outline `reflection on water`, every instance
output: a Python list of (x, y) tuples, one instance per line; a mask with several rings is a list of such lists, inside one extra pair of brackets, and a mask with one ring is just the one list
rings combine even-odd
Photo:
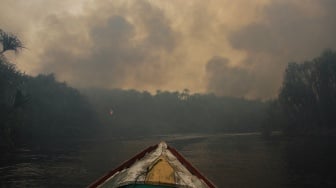
[[(119, 139), (85, 140), (71, 148), (67, 147), (49, 148), (49, 150), (26, 150), (22, 149), (12, 153), (1, 156), (0, 171), (1, 187), (84, 187), (105, 173), (150, 145), (156, 144), (163, 139), (183, 154), (190, 162), (219, 187), (304, 187), (305, 182), (293, 182), (293, 178), (299, 173), (293, 174), (288, 172), (294, 172), (288, 169), (290, 164), (286, 152), (288, 149), (282, 141), (278, 140), (267, 141), (263, 139), (257, 134), (223, 134), (219, 135), (177, 135), (155, 136), (149, 138)], [(305, 175), (299, 174), (300, 177)]]

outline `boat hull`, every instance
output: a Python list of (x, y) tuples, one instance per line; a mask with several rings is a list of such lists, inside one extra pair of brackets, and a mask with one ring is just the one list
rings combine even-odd
[(91, 188), (97, 187), (128, 188), (167, 188), (175, 187), (198, 188), (215, 188), (214, 184), (207, 179), (180, 154), (177, 150), (169, 146), (164, 142), (147, 148), (130, 159), (126, 161), (121, 165), (115, 169), (109, 172), (88, 186)]

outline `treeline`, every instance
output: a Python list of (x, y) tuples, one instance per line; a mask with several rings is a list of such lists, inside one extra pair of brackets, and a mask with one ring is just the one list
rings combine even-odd
[(141, 92), (134, 90), (122, 90), (116, 89), (110, 90), (96, 89), (84, 90), (97, 113), (105, 131), (110, 134), (123, 135), (139, 135), (158, 134), (181, 133), (207, 133), (230, 132), (236, 132), (259, 131), (263, 120), (265, 116), (265, 103), (258, 101), (251, 101), (239, 98), (225, 97), (218, 97), (212, 94), (190, 94), (187, 89), (181, 92), (156, 91), (156, 94), (151, 94), (145, 91)]
[(18, 143), (45, 143), (89, 136), (99, 132), (103, 132), (110, 136), (119, 136), (179, 133), (215, 133), (221, 131), (242, 132), (259, 130), (265, 111), (265, 106), (264, 102), (226, 97), (220, 97), (210, 94), (190, 94), (187, 89), (182, 92), (175, 92), (159, 91), (154, 95), (147, 92), (141, 92), (133, 90), (121, 90), (117, 89), (111, 90), (97, 89), (85, 90), (86, 97), (77, 90), (68, 86), (64, 83), (58, 82), (53, 74), (45, 75), (39, 75), (34, 77), (23, 74), (11, 63), (7, 59), (5, 55), (13, 51), (18, 52), (24, 47), (20, 40), (14, 35), (0, 30), (0, 42), (2, 46), (0, 53), (0, 135), (1, 145), (14, 145)]
[(3, 58), (0, 61), (0, 71), (6, 73), (9, 79), (4, 78), (4, 73), (0, 77), (0, 115), (0, 125), (1, 141), (7, 145), (12, 145), (16, 143), (34, 144), (40, 143), (53, 142), (59, 140), (76, 138), (88, 136), (95, 130), (94, 126), (98, 126), (98, 121), (94, 112), (84, 96), (79, 93), (79, 91), (68, 86), (64, 83), (57, 82), (52, 74), (48, 75), (40, 75), (33, 77), (21, 74), (14, 69), (8, 69), (11, 65), (5, 62)]
[(289, 63), (285, 72), (283, 84), (278, 97), (268, 108), (268, 114), (264, 128), (264, 133), (268, 135), (274, 126), (281, 128), (286, 135), (316, 135), (335, 134), (336, 132), (336, 52), (331, 50), (326, 50), (318, 57), (312, 60), (301, 63)]
[(17, 70), (14, 65), (7, 60), (4, 52), (17, 51), (23, 47), (19, 39), (14, 35), (0, 31), (0, 40), (2, 47), (0, 54), (0, 146), (13, 146), (16, 144), (39, 144), (51, 142), (64, 139), (76, 138), (91, 134), (98, 122), (94, 113), (91, 107), (84, 97), (75, 89), (68, 86), (64, 83), (57, 82), (52, 74), (48, 75), (39, 75), (35, 77), (26, 75)]
[(210, 94), (192, 94), (186, 89), (181, 92), (158, 91), (154, 94), (144, 91), (114, 89), (110, 90), (100, 89), (87, 89), (80, 92), (64, 83), (58, 82), (52, 74), (33, 77), (22, 73), (11, 63), (5, 58), (5, 53), (20, 50), (23, 46), (20, 40), (13, 35), (0, 31), (0, 41), (2, 48), (0, 56), (0, 142), (5, 145), (10, 145), (16, 143), (41, 142), (71, 138), (85, 137), (96, 132), (102, 132), (109, 135), (118, 136), (181, 133), (204, 133), (257, 131), (261, 129), (267, 136), (274, 130), (281, 130), (288, 135), (304, 135), (335, 132), (336, 118), (336, 52), (328, 50), (315, 59), (302, 63), (289, 63), (284, 76), (284, 80), (278, 98), (272, 101), (266, 102), (229, 97), (221, 97)]

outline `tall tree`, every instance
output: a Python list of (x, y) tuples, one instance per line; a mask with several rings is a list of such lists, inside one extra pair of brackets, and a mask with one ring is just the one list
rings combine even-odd
[(316, 58), (311, 61), (307, 61), (301, 64), (295, 63), (290, 63), (286, 70), (282, 88), (279, 97), (279, 101), (284, 110), (287, 121), (287, 126), (285, 130), (291, 133), (300, 133), (302, 134), (311, 133), (315, 131), (327, 130), (336, 124), (336, 119), (334, 115), (336, 112), (336, 52), (328, 50), (323, 52), (320, 57)]
[(0, 29), (0, 43), (2, 47), (0, 54), (0, 137), (1, 135), (0, 141), (4, 141), (8, 145), (12, 145), (11, 139), (13, 127), (20, 122), (16, 112), (16, 108), (20, 107), (27, 99), (21, 92), (18, 88), (21, 82), (22, 75), (15, 67), (12, 63), (8, 62), (4, 55), (4, 52), (9, 51), (13, 51), (18, 52), (19, 49), (23, 48), (22, 42), (13, 34), (7, 33)]

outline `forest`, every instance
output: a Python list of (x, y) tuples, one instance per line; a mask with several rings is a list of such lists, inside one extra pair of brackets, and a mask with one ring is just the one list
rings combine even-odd
[(260, 126), (265, 113), (265, 103), (258, 101), (251, 101), (239, 98), (225, 97), (218, 97), (212, 94), (190, 94), (187, 89), (181, 92), (158, 91), (154, 94), (144, 91), (113, 89), (115, 90), (93, 89), (83, 91), (83, 94), (87, 97), (94, 108), (99, 120), (108, 134), (137, 135), (160, 135), (175, 133), (208, 133), (231, 132), (246, 132), (259, 131)]
[(56, 81), (53, 74), (47, 75), (30, 76), (18, 71), (15, 65), (8, 61), (5, 53), (12, 51), (17, 52), (23, 48), (21, 41), (14, 35), (0, 30), (0, 42), (2, 43), (3, 49), (0, 55), (0, 122), (1, 146), (11, 148), (24, 144), (39, 144), (41, 143), (59, 141), (63, 139), (85, 137), (93, 130), (93, 126), (96, 125), (97, 120), (91, 107), (83, 95), (77, 90), (66, 85), (68, 84)]
[(25, 49), (19, 38), (12, 34), (0, 30), (0, 42), (2, 46), (0, 57), (0, 123), (1, 147), (11, 148), (21, 144), (38, 144), (83, 138), (124, 136), (161, 135), (175, 133), (214, 133), (237, 132), (260, 132), (269, 137), (273, 131), (281, 131), (285, 136), (300, 135), (317, 135), (334, 134), (336, 122), (336, 63), (336, 52), (331, 50), (324, 51), (318, 58), (301, 63), (289, 63), (285, 72), (283, 83), (277, 98), (266, 101), (220, 96), (209, 94), (192, 93), (187, 89), (175, 92), (158, 90), (155, 94), (146, 91), (93, 88), (80, 90), (69, 86), (67, 83), (58, 81), (53, 74), (42, 74), (35, 76), (27, 75), (16, 68), (14, 64), (6, 58), (6, 53), (19, 52)]
[(288, 64), (287, 68), (284, 74), (284, 80), (277, 99), (273, 101), (269, 104), (265, 121), (266, 123), (263, 130), (267, 135), (275, 127), (280, 128), (286, 136), (296, 136), (300, 135), (304, 136), (315, 135), (335, 135), (336, 116), (335, 118), (336, 110), (336, 52), (331, 50), (325, 50), (320, 56), (315, 58), (312, 60), (301, 63), (292, 62)]

